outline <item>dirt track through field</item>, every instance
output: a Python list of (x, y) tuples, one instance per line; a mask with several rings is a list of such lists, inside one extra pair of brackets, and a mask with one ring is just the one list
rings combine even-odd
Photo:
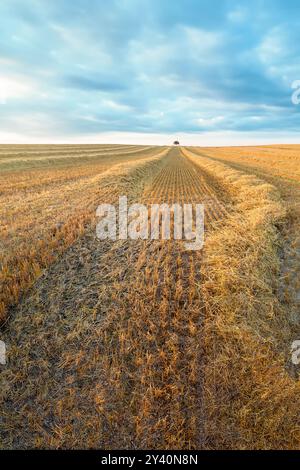
[[(204, 358), (202, 335), (202, 324), (205, 313), (201, 295), (201, 273), (202, 251), (186, 251), (181, 241), (136, 241), (98, 242), (92, 229), (66, 252), (59, 261), (48, 270), (14, 311), (5, 339), (11, 352), (3, 390), (3, 423), (1, 435), (4, 447), (21, 448), (37, 447), (66, 448), (104, 447), (109, 448), (203, 448), (205, 444), (205, 418), (202, 414), (202, 366)], [(227, 199), (221, 187), (177, 149), (172, 149), (162, 160), (150, 177), (141, 182), (141, 192), (133, 200), (144, 203), (204, 203), (208, 231), (214, 229), (227, 214)]]

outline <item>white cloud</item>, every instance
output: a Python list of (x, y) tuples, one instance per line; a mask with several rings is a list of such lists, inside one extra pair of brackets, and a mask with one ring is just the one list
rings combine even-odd
[(234, 23), (240, 23), (244, 22), (247, 18), (248, 14), (246, 8), (242, 7), (243, 6), (238, 6), (237, 8), (229, 12), (227, 16), (229, 20), (230, 21)]
[(9, 75), (0, 75), (0, 94), (1, 100), (3, 104), (12, 99), (19, 99), (27, 97), (34, 94), (36, 90), (36, 85), (31, 80), (26, 77), (17, 76)]
[(194, 51), (197, 52), (205, 53), (205, 55), (209, 54), (211, 51), (216, 49), (220, 44), (221, 37), (221, 33), (212, 32), (193, 27), (187, 26), (183, 26), (182, 29), (186, 36), (187, 41), (192, 46)]
[[(113, 63), (112, 59), (109, 53), (105, 51), (103, 44), (95, 43), (90, 35), (89, 31), (79, 26), (70, 28), (56, 23), (50, 24), (50, 29), (59, 37), (59, 49), (51, 49), (50, 54), (57, 60), (65, 61), (67, 58), (74, 59), (79, 62), (78, 67), (83, 70), (89, 70), (93, 64), (100, 62), (103, 67), (110, 67)], [(87, 66), (85, 63), (88, 58), (92, 62)]]
[(196, 119), (196, 123), (200, 124), (202, 126), (213, 126), (221, 122), (225, 119), (224, 116), (214, 116), (216, 117), (208, 118), (200, 118)]
[(117, 102), (117, 101), (110, 99), (103, 99), (101, 103), (104, 107), (117, 111), (122, 111), (126, 112), (127, 111), (131, 111), (132, 108), (131, 107)]
[(284, 40), (283, 42), (284, 35), (280, 28), (276, 27), (267, 33), (261, 42), (257, 50), (258, 56), (261, 62), (265, 64), (270, 64), (277, 60), (282, 59), (285, 54)]
[(17, 65), (17, 61), (14, 60), (10, 58), (6, 57), (1, 57), (0, 55), (0, 66), (12, 66)]

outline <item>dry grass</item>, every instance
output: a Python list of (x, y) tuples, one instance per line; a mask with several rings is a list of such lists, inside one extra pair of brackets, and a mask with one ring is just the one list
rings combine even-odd
[[(201, 418), (203, 380), (200, 369), (203, 358), (203, 301), (201, 291), (200, 269), (202, 258), (202, 252), (186, 253), (182, 243), (166, 242), (140, 242), (139, 255), (135, 262), (131, 276), (115, 288), (113, 308), (109, 307), (106, 323), (101, 332), (102, 343), (100, 349), (108, 387), (104, 387), (103, 412), (106, 428), (102, 445), (111, 448), (125, 447), (129, 448), (186, 449), (200, 448), (204, 446), (203, 425)], [(205, 174), (175, 150), (167, 156), (168, 161), (142, 195), (142, 200), (147, 203), (186, 201), (201, 202), (205, 198), (213, 199), (215, 203), (208, 206), (207, 217), (212, 231), (216, 221), (224, 216), (224, 204), (215, 197), (221, 187), (209, 186)]]
[(276, 188), (252, 175), (244, 174), (204, 157), (200, 158), (190, 154), (192, 159), (227, 183), (228, 192), (236, 199), (236, 213), (229, 218), (225, 227), (207, 239), (205, 250), (205, 259), (202, 267), (203, 279), (203, 291), (206, 313), (204, 329), (206, 365), (203, 370), (205, 387), (204, 412), (206, 419), (207, 448), (244, 449), (292, 449), (299, 448), (300, 426), (298, 410), (300, 405), (299, 396), (300, 385), (290, 374), (285, 365), (290, 361), (290, 345), (299, 329), (291, 323), (288, 306), (280, 304), (278, 298), (280, 267), (279, 251), (280, 243), (278, 228), (285, 220), (285, 211)]
[[(200, 275), (201, 252), (186, 254), (181, 244), (158, 242), (122, 242), (102, 244), (95, 240), (94, 229), (89, 229), (39, 281), (20, 305), (13, 311), (5, 336), (9, 352), (9, 367), (3, 376), (4, 385), (2, 392), (4, 421), (2, 438), (4, 447), (98, 447), (115, 448), (119, 447), (194, 448), (203, 445), (200, 416), (202, 379), (200, 374), (201, 354), (202, 314), (203, 304), (201, 296)], [(107, 173), (110, 192), (108, 200), (113, 201), (112, 188), (116, 188), (116, 194), (129, 194), (132, 199), (153, 202), (175, 201), (189, 194), (190, 200), (206, 197), (216, 202), (209, 207), (212, 231), (218, 217), (224, 219), (224, 204), (215, 195), (223, 192), (216, 182), (216, 191), (203, 172), (176, 151), (163, 158), (151, 159), (148, 164), (129, 168)]]
[[(191, 149), (169, 151), (145, 149), (140, 159), (117, 165), (98, 176), (84, 175), (80, 181), (75, 173), (69, 201), (77, 201), (87, 222), (71, 241), (69, 249), (56, 253), (56, 260), (44, 273), (11, 314), (3, 336), (8, 346), (9, 364), (2, 374), (1, 401), (3, 419), (1, 434), (3, 448), (75, 448), (236, 449), (299, 448), (299, 383), (288, 366), (290, 342), (298, 330), (288, 313), (289, 303), (280, 299), (280, 252), (283, 242), (281, 235), (287, 224), (287, 211), (281, 189), (252, 174), (247, 165), (242, 172), (242, 163), (217, 161), (218, 153), (200, 157)], [(204, 252), (186, 252), (180, 242), (119, 241), (98, 243), (90, 217), (97, 202), (115, 202), (119, 194), (127, 194), (133, 202), (206, 202), (207, 233)], [(59, 207), (67, 207), (65, 200)]]
[(193, 148), (192, 150), (208, 156), (218, 158), (216, 159), (230, 163), (235, 163), (248, 166), (255, 170), (261, 170), (272, 173), (274, 176), (278, 176), (286, 178), (290, 180), (300, 181), (300, 145), (286, 145), (284, 146), (274, 145), (272, 146), (246, 147), (202, 148)]
[[(26, 154), (26, 170), (20, 170), (24, 162), (25, 151), (7, 156), (0, 156), (0, 170), (4, 159), (6, 163), (6, 172), (2, 168), (0, 204), (1, 223), (0, 228), (1, 241), (0, 250), (1, 262), (0, 269), (0, 322), (6, 319), (7, 307), (17, 302), (21, 294), (29, 288), (47, 266), (51, 263), (82, 234), (94, 215), (95, 209), (101, 198), (108, 194), (107, 183), (108, 172), (113, 168), (112, 175), (116, 174), (116, 165), (123, 169), (125, 164), (138, 165), (164, 151), (158, 148), (147, 149), (143, 148), (123, 149), (118, 152), (112, 148), (94, 148), (68, 149), (66, 155), (62, 156), (66, 150), (51, 150), (43, 147), (37, 151)], [(16, 163), (17, 171), (12, 170), (12, 162)], [(10, 152), (18, 152), (14, 147)], [(58, 153), (59, 157), (52, 154)], [(91, 152), (95, 153), (90, 157)]]
[[(214, 161), (222, 161), (234, 169), (240, 170), (249, 174), (254, 174), (270, 183), (276, 187), (287, 212), (287, 223), (281, 231), (283, 241), (281, 253), (280, 284), (279, 296), (282, 302), (288, 305), (288, 314), (290, 321), (295, 327), (299, 324), (300, 280), (300, 172), (300, 145), (275, 146), (247, 147), (191, 149), (202, 156), (207, 156)], [(300, 335), (298, 331), (293, 339), (297, 339)]]

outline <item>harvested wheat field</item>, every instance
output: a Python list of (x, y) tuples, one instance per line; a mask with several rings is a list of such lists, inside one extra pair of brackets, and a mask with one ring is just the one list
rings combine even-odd
[[(1, 393), (0, 447), (4, 449), (48, 448), (159, 449), (300, 449), (300, 385), (297, 366), (291, 363), (291, 343), (300, 338), (299, 232), (300, 216), (300, 146), (239, 147), (223, 148), (127, 146), (116, 145), (4, 146), (0, 146), (1, 273), (0, 311), (1, 327), (0, 337), (7, 347), (7, 365), (1, 365)], [(202, 250), (188, 250), (181, 239), (135, 239), (99, 240), (96, 235), (96, 209), (99, 204), (117, 204), (121, 195), (127, 195), (129, 203), (162, 204), (205, 204), (205, 238)]]

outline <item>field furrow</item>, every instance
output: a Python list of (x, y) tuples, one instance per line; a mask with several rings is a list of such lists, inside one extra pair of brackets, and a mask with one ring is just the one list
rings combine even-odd
[(179, 151), (175, 150), (168, 155), (166, 165), (151, 183), (149, 183), (149, 189), (145, 193), (143, 197), (144, 202), (148, 202), (153, 204), (158, 203), (160, 204), (165, 203), (171, 204), (176, 203), (185, 204), (183, 203), (200, 204), (204, 204), (206, 225), (207, 230), (212, 224), (228, 214), (223, 199), (225, 198), (226, 203), (226, 195), (217, 194), (214, 187), (214, 181), (209, 183), (201, 169), (194, 164)]

